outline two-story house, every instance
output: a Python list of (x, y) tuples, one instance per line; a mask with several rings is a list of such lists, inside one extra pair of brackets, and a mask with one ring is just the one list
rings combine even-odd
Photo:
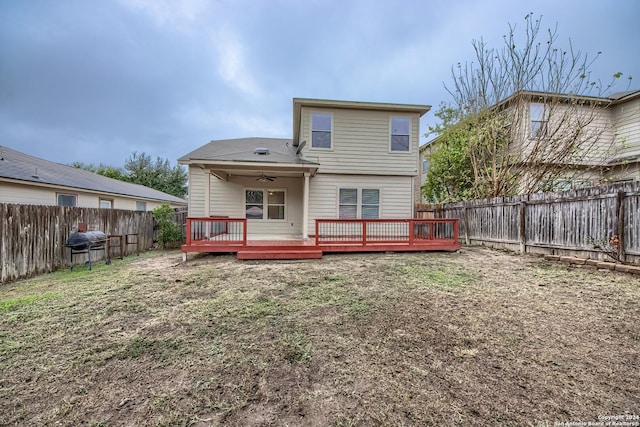
[(178, 162), (189, 167), (189, 217), (215, 217), (246, 218), (248, 236), (279, 237), (285, 236), (306, 238), (314, 234), (315, 220), (319, 218), (353, 219), (408, 218), (413, 217), (414, 182), (419, 173), (419, 118), (430, 110), (430, 106), (294, 98), (293, 103), (293, 139), (251, 138), (213, 141), (180, 158)]
[[(505, 126), (510, 143), (508, 163), (504, 163), (502, 167), (511, 168), (517, 180), (513, 192), (534, 192), (542, 190), (560, 190), (590, 186), (602, 183), (640, 180), (640, 90), (612, 94), (607, 97), (596, 97), (526, 91), (517, 92), (494, 106), (489, 111), (508, 116)], [(424, 184), (431, 154), (438, 150), (441, 141), (437, 138), (420, 147), (420, 154), (424, 167), (420, 182)], [(417, 195), (416, 202), (423, 200)]]

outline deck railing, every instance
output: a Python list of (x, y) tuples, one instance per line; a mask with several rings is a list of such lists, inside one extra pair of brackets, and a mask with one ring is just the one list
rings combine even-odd
[(188, 217), (186, 220), (186, 245), (199, 244), (210, 242), (213, 244), (241, 244), (246, 247), (247, 235), (247, 220), (243, 218), (213, 217)]
[(458, 219), (317, 219), (315, 226), (316, 245), (371, 245), (392, 243), (401, 244), (427, 244), (434, 241), (458, 241)]

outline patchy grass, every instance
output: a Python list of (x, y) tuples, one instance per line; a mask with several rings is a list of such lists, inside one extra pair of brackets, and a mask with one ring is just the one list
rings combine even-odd
[(640, 277), (548, 262), (473, 247), (457, 253), (376, 254), (339, 255), (303, 262), (240, 262), (229, 256), (199, 256), (182, 265), (179, 252), (149, 253), (89, 269), (66, 270), (0, 288), (0, 422), (9, 425), (301, 425), (357, 426), (364, 425), (515, 425), (550, 426), (559, 421), (590, 422), (603, 415), (637, 414), (640, 407), (640, 306)]
[(40, 295), (33, 295), (15, 298), (11, 298), (0, 300), (0, 314), (8, 312), (16, 309), (21, 306), (28, 305), (37, 301), (56, 297), (56, 295), (52, 293), (47, 293)]

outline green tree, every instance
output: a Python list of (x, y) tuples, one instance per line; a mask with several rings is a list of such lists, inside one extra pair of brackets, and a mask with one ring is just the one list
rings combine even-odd
[(473, 198), (473, 169), (468, 155), (469, 147), (469, 130), (458, 123), (458, 111), (443, 103), (435, 114), (441, 121), (438, 125), (430, 128), (431, 132), (439, 135), (437, 139), (432, 142), (427, 153), (426, 157), (429, 162), (429, 167), (422, 190), (423, 194), (428, 201), (436, 203), (464, 200)]
[(151, 211), (158, 225), (158, 231), (157, 240), (161, 245), (163, 249), (169, 244), (183, 240), (182, 239), (182, 232), (178, 224), (173, 221), (172, 217), (175, 211), (168, 203), (164, 203)]
[(97, 174), (122, 181), (130, 182), (128, 177), (125, 172), (122, 168), (105, 165), (101, 163), (97, 166), (93, 164), (87, 164), (80, 162), (74, 162), (70, 165), (76, 168), (87, 170)]
[(151, 157), (143, 152), (139, 154), (135, 152), (125, 162), (124, 168), (130, 181), (139, 184), (152, 188), (180, 197), (184, 197), (187, 192), (187, 174), (184, 168), (180, 165), (171, 166), (168, 160), (157, 157), (154, 162)]
[(159, 156), (154, 162), (147, 154), (133, 152), (131, 156), (125, 160), (124, 168), (102, 165), (87, 164), (80, 162), (72, 162), (71, 166), (93, 172), (111, 178), (127, 182), (143, 185), (182, 198), (187, 194), (187, 173), (183, 167), (177, 164), (172, 167), (167, 159), (162, 160)]

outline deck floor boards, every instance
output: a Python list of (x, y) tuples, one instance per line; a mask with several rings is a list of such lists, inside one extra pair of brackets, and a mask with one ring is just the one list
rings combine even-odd
[(321, 258), (324, 253), (384, 252), (431, 251), (454, 251), (460, 249), (461, 245), (458, 241), (445, 239), (423, 240), (418, 238), (412, 242), (366, 242), (368, 244), (344, 242), (335, 242), (316, 244), (315, 239), (310, 239), (269, 240), (265, 239), (255, 240), (247, 240), (246, 246), (239, 242), (225, 242), (217, 240), (196, 241), (188, 245), (182, 245), (182, 251), (186, 253), (190, 252), (211, 253), (236, 253), (238, 259), (312, 259)]

